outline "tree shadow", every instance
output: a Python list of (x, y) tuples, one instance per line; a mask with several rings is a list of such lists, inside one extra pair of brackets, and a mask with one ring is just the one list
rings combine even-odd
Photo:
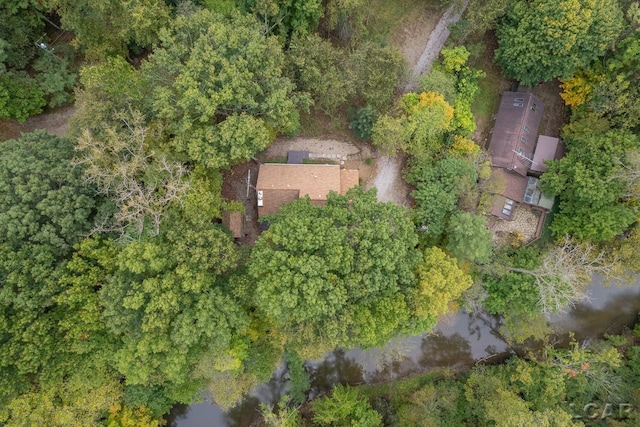
[(323, 393), (329, 390), (338, 383), (343, 384), (355, 385), (364, 383), (363, 370), (360, 364), (354, 360), (346, 356), (346, 352), (341, 349), (336, 349), (329, 355), (319, 362), (307, 362), (305, 365), (310, 376), (311, 389), (310, 392), (310, 398)]

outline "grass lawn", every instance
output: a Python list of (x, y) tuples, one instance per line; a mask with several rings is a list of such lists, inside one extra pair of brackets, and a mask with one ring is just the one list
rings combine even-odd
[(392, 1), (384, 0), (373, 0), (369, 2), (368, 13), (366, 21), (369, 32), (368, 37), (373, 40), (383, 42), (388, 41), (405, 23), (415, 11), (418, 8), (424, 8), (426, 3), (440, 4), (436, 1), (426, 2), (423, 0), (396, 0)]
[(479, 80), (479, 85), (480, 91), (476, 96), (471, 106), (472, 111), (476, 119), (477, 127), (475, 132), (473, 138), (477, 143), (486, 148), (488, 143), (489, 133), (492, 121), (492, 116), (497, 113), (500, 102), (500, 94), (505, 91), (510, 89), (511, 85), (511, 81), (507, 79), (502, 75), (500, 67), (494, 63), (494, 57), (493, 52), (497, 46), (497, 40), (492, 32), (487, 32), (483, 37), (479, 39), (476, 45), (471, 49), (474, 54), (470, 59), (470, 65), (475, 68), (483, 70), (486, 74), (485, 78)]

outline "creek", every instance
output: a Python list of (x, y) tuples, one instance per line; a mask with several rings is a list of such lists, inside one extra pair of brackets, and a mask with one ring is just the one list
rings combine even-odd
[[(317, 361), (308, 361), (306, 365), (311, 377), (311, 397), (328, 390), (337, 383), (354, 385), (392, 380), (414, 373), (442, 367), (470, 367), (480, 360), (490, 363), (498, 363), (514, 353), (499, 333), (500, 318), (486, 315), (476, 317), (462, 311), (441, 320), (437, 327), (428, 334), (393, 340), (382, 348), (368, 349), (336, 350)], [(605, 334), (614, 334), (636, 323), (640, 307), (640, 283), (626, 287), (605, 287), (596, 279), (588, 290), (589, 300), (578, 304), (565, 314), (550, 317), (550, 324), (557, 334), (558, 345), (568, 342), (569, 333), (573, 333), (576, 340), (580, 342), (600, 337)], [(274, 374), (270, 381), (259, 386), (236, 407), (226, 412), (214, 403), (207, 401), (191, 405), (176, 405), (167, 417), (167, 427), (202, 427), (206, 426), (225, 427), (248, 426), (254, 418), (260, 402), (275, 404), (287, 390), (286, 370), (281, 366)]]

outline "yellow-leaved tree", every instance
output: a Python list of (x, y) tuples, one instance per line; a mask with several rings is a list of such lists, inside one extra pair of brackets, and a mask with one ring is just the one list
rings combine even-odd
[(443, 148), (444, 134), (451, 129), (451, 124), (454, 114), (454, 110), (441, 93), (431, 92), (407, 93), (400, 101), (402, 113), (399, 117), (383, 116), (377, 121), (372, 130), (372, 141), (381, 151), (392, 153), (398, 149), (402, 149), (412, 156), (424, 160), (430, 159)]
[(456, 260), (437, 247), (426, 248), (423, 253), (422, 260), (418, 264), (415, 271), (416, 278), (418, 283), (412, 296), (411, 304), (415, 305), (414, 311), (418, 320), (421, 324), (433, 321), (440, 315), (445, 314), (449, 311), (449, 304), (459, 298), (463, 292), (471, 286), (472, 278), (459, 267)]

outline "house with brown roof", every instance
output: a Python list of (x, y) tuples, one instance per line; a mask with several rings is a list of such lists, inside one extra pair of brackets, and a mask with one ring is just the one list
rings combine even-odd
[(256, 187), (257, 195), (258, 217), (271, 214), (277, 213), (281, 205), (308, 195), (314, 205), (325, 205), (329, 192), (334, 191), (340, 194), (345, 194), (351, 188), (359, 184), (359, 171), (343, 169), (338, 165), (318, 164), (267, 164), (260, 165)]
[(500, 176), (505, 184), (503, 192), (496, 198), (491, 213), (500, 219), (511, 220), (515, 207), (521, 203), (549, 211), (553, 205), (553, 200), (544, 196), (538, 186), (538, 178), (546, 169), (545, 161), (559, 158), (565, 153), (559, 139), (538, 134), (544, 108), (543, 102), (532, 93), (524, 92), (504, 92), (502, 96), (499, 110), (495, 118), (495, 124), (491, 131), (491, 138), (488, 149), (492, 162), (493, 173)]

